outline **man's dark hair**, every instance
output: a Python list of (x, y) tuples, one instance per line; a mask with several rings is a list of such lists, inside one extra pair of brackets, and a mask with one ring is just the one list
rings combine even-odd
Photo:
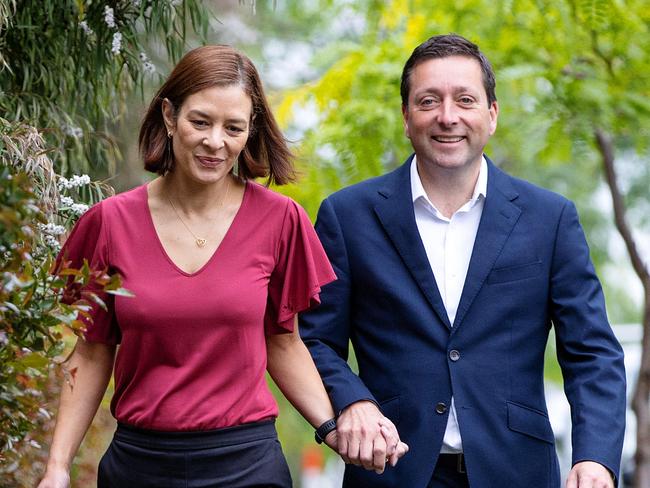
[(474, 58), (479, 62), (482, 72), (483, 83), (488, 99), (489, 106), (496, 101), (495, 87), (496, 83), (494, 73), (491, 65), (489, 61), (479, 49), (477, 45), (457, 34), (442, 35), (433, 36), (415, 48), (405, 65), (402, 74), (400, 91), (403, 105), (407, 107), (410, 88), (410, 77), (413, 70), (417, 65), (429, 59), (442, 58), (452, 56), (462, 56)]

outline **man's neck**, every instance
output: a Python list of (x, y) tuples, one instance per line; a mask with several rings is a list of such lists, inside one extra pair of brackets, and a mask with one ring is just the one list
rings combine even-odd
[(418, 158), (416, 166), (425, 192), (432, 203), (445, 217), (450, 218), (461, 207), (471, 199), (479, 176), (482, 158), (475, 163), (467, 167), (446, 169), (423, 164)]

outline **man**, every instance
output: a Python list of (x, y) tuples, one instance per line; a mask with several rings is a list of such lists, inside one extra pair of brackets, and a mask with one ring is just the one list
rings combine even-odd
[[(501, 172), (482, 152), (496, 128), (498, 113), (494, 75), (488, 61), (475, 45), (458, 35), (435, 36), (416, 48), (403, 70), (401, 89), (404, 126), (415, 152), (398, 170), (343, 190), (324, 200), (315, 226), (339, 278), (321, 291), (322, 306), (302, 317), (301, 330), (338, 413), (339, 453), (362, 466), (347, 466), (344, 487), (559, 487), (560, 475), (543, 389), (544, 352), (551, 325), (555, 328), (558, 355), (572, 412), (573, 432), (573, 465), (567, 485), (571, 488), (612, 487), (618, 474), (624, 429), (625, 381), (622, 351), (608, 324), (601, 287), (595, 274), (574, 205), (564, 198)], [(384, 416), (393, 421), (410, 450), (397, 466), (380, 475), (371, 471), (383, 449), (380, 425)], [(346, 363), (350, 339), (356, 354), (360, 375), (354, 374)]]

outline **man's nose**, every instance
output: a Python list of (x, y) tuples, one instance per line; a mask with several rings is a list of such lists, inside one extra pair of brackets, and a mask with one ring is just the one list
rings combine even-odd
[(458, 117), (457, 108), (452, 99), (444, 99), (438, 108), (437, 118), (440, 125), (446, 126), (455, 125), (458, 121)]

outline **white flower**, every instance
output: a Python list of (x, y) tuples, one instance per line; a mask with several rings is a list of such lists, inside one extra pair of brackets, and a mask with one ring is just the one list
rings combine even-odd
[(146, 8), (144, 12), (144, 17), (149, 18), (151, 15), (152, 10), (152, 6), (150, 6)]
[(70, 125), (65, 125), (62, 127), (62, 131), (67, 135), (72, 137), (76, 139), (79, 139), (83, 134), (82, 128)]
[(76, 187), (80, 187), (86, 185), (90, 183), (90, 177), (86, 174), (81, 175), (73, 175), (72, 178), (68, 179), (64, 177), (59, 177), (58, 186), (60, 190), (67, 189), (71, 189)]
[(49, 235), (45, 235), (44, 237), (44, 241), (46, 245), (54, 251), (56, 252), (60, 251), (61, 247), (61, 246), (58, 240), (53, 236)]
[(171, 6), (175, 6), (173, 7), (179, 6), (182, 2), (182, 0), (171, 0), (170, 2)]
[(114, 17), (114, 9), (108, 6), (105, 6), (104, 13), (104, 20), (108, 27), (113, 28), (117, 27), (116, 26), (116, 25)]
[(85, 185), (90, 184), (90, 177), (86, 174), (82, 174), (84, 175), (73, 175), (73, 176), (70, 181), (73, 187), (80, 187)]
[(74, 201), (71, 197), (65, 196), (61, 196), (60, 199), (60, 205), (64, 207), (70, 207), (73, 203), (74, 205)]
[(111, 52), (115, 55), (119, 54), (121, 50), (122, 36), (121, 32), (117, 32), (113, 34)]
[(51, 418), (51, 415), (45, 408), (41, 407), (38, 410), (38, 414), (39, 412), (40, 416), (48, 420), (52, 419)]
[(88, 209), (88, 205), (80, 203), (76, 203), (72, 205), (71, 204), (71, 209), (76, 215), (80, 216), (84, 214)]
[(39, 229), (42, 233), (50, 235), (55, 236), (61, 235), (65, 233), (65, 227), (51, 223), (45, 224), (39, 223), (38, 226)]
[(133, 2), (132, 2), (134, 7), (139, 8), (141, 4), (141, 0), (133, 0)]
[(3, 277), (5, 282), (3, 285), (4, 289), (7, 293), (11, 293), (16, 287), (22, 285), (22, 282), (12, 273), (5, 272)]
[(79, 25), (86, 35), (90, 36), (91, 35), (94, 33), (93, 31), (88, 25), (86, 20), (84, 20), (80, 22)]
[(151, 74), (155, 72), (156, 70), (155, 65), (152, 63), (144, 52), (139, 53), (140, 60), (142, 61), (144, 71)]

